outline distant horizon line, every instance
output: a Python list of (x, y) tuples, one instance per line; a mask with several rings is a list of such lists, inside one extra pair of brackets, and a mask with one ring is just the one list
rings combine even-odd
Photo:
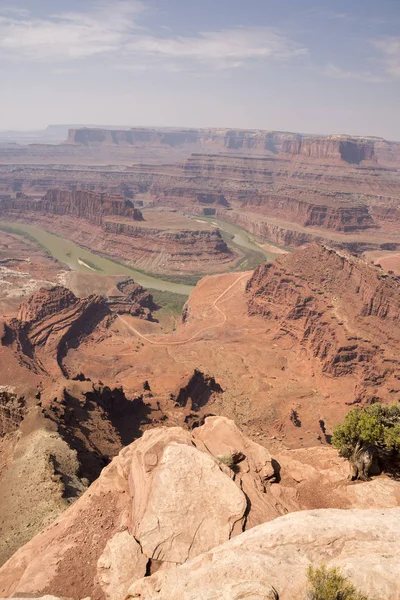
[(352, 134), (348, 133), (311, 133), (304, 131), (297, 131), (277, 129), (250, 128), (236, 127), (226, 127), (208, 126), (204, 127), (182, 126), (148, 125), (114, 125), (92, 124), (55, 123), (47, 125), (43, 128), (29, 129), (8, 129), (0, 130), (0, 136), (9, 135), (37, 134), (42, 133), (54, 128), (77, 129), (99, 129), (111, 131), (125, 131), (145, 129), (150, 129), (162, 131), (168, 130), (181, 131), (179, 130), (202, 131), (212, 130), (223, 131), (234, 131), (287, 134), (294, 134), (311, 137), (327, 137), (332, 136), (376, 140), (399, 143), (399, 141), (381, 136)]

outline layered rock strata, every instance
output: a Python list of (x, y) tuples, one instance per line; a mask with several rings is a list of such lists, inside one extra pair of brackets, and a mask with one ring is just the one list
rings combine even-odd
[(116, 314), (127, 314), (148, 320), (153, 320), (152, 311), (157, 308), (150, 293), (136, 283), (129, 277), (117, 283), (120, 294), (106, 298), (98, 295), (92, 295), (86, 298), (78, 298), (69, 290), (61, 286), (40, 289), (21, 304), (17, 317), (4, 324), (4, 335), (0, 341), (1, 345), (12, 347), (22, 364), (37, 373), (55, 374), (60, 368), (65, 378), (70, 376), (62, 361), (70, 348), (76, 348), (84, 338), (88, 337), (96, 327), (103, 329), (105, 335)]
[(201, 273), (205, 270), (220, 270), (223, 265), (234, 266), (240, 256), (229, 248), (218, 230), (212, 228), (196, 227), (195, 222), (187, 219), (181, 229), (163, 226), (161, 216), (159, 224), (153, 219), (154, 224), (150, 226), (146, 223), (140, 224), (144, 219), (142, 214), (131, 202), (118, 196), (84, 191), (72, 191), (50, 190), (41, 200), (21, 194), (12, 200), (0, 201), (0, 219), (32, 223), (77, 242), (79, 245), (122, 260), (142, 269), (162, 273), (172, 271)]
[(152, 311), (159, 308), (154, 302), (151, 293), (135, 282), (129, 277), (128, 277), (117, 282), (116, 286), (120, 294), (116, 295), (109, 295), (107, 298), (107, 304), (111, 311), (120, 314), (128, 314), (149, 320), (153, 319)]
[(174, 164), (143, 164), (142, 159), (130, 167), (107, 170), (79, 167), (66, 171), (54, 168), (24, 167), (16, 170), (4, 167), (0, 176), (0, 191), (6, 195), (17, 190), (41, 194), (56, 183), (72, 191), (81, 187), (111, 194), (119, 193), (130, 202), (169, 206), (200, 214), (217, 212), (220, 218), (239, 223), (253, 233), (258, 229), (261, 235), (274, 242), (294, 247), (316, 239), (329, 240), (330, 245), (358, 251), (375, 250), (386, 244), (400, 244), (397, 227), (400, 186), (398, 166), (400, 162), (400, 144), (374, 138), (352, 138), (348, 136), (331, 136), (321, 137), (273, 132), (208, 131), (172, 132), (145, 130), (133, 132), (102, 132), (100, 138), (95, 130), (83, 130), (81, 143), (65, 147), (88, 148), (94, 144), (106, 148), (128, 148), (153, 147), (171, 149), (186, 147), (191, 156)]
[(135, 208), (132, 202), (117, 195), (113, 195), (85, 190), (70, 191), (57, 189), (52, 189), (47, 192), (43, 198), (36, 200), (19, 193), (9, 207), (4, 207), (18, 210), (22, 212), (36, 212), (61, 216), (67, 215), (73, 217), (86, 220), (97, 225), (101, 225), (105, 216), (116, 216), (125, 217), (137, 221), (144, 221), (143, 216), (139, 209)]
[(400, 341), (398, 324), (400, 319), (400, 286), (398, 278), (360, 259), (315, 244), (307, 248), (280, 258), (273, 264), (266, 264), (257, 268), (247, 286), (249, 314), (261, 316), (280, 325), (280, 336), (288, 336), (297, 341), (300, 350), (311, 360), (316, 360), (323, 373), (335, 377), (354, 375), (358, 378), (354, 402), (395, 401), (400, 399), (400, 390), (398, 384), (400, 377), (400, 363), (398, 359)]
[(168, 147), (187, 146), (192, 147), (237, 150), (247, 149), (270, 153), (277, 153), (285, 140), (296, 140), (302, 138), (299, 134), (280, 132), (256, 130), (210, 129), (168, 129), (135, 128), (124, 130), (113, 130), (90, 128), (70, 129), (66, 144), (75, 144), (89, 146), (103, 145), (132, 146), (164, 146)]
[(316, 138), (288, 141), (284, 141), (282, 147), (282, 154), (299, 155), (309, 158), (322, 159), (330, 159), (343, 161), (352, 164), (359, 164), (363, 161), (377, 161), (375, 154), (375, 142), (371, 140), (361, 139), (355, 139), (345, 136), (329, 136), (322, 138)]
[(220, 151), (247, 151), (268, 155), (279, 154), (300, 155), (304, 157), (316, 159), (331, 159), (353, 164), (369, 161), (384, 164), (398, 161), (400, 156), (400, 143), (389, 142), (381, 138), (365, 137), (355, 137), (344, 135), (315, 136), (288, 132), (252, 130), (218, 129), (175, 129), (135, 128), (123, 130), (111, 130), (96, 128), (83, 128), (81, 129), (70, 129), (66, 144), (89, 146), (161, 147), (173, 148), (180, 147), (195, 147), (201, 152)]
[(91, 296), (80, 300), (69, 290), (60, 286), (47, 289), (40, 289), (21, 305), (17, 318), (10, 320), (7, 326), (8, 338), (2, 343), (7, 346), (12, 346), (20, 362), (37, 373), (55, 374), (61, 370), (64, 376), (68, 376), (63, 366), (63, 360), (69, 348), (76, 346), (81, 338), (88, 335), (103, 321), (111, 318), (111, 314), (106, 305), (105, 299), (99, 296)]

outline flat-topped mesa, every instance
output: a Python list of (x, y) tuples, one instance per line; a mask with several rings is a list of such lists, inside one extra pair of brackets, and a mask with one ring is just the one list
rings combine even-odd
[(70, 129), (66, 144), (82, 145), (86, 146), (97, 145), (142, 146), (167, 146), (171, 147), (194, 146), (202, 150), (212, 147), (223, 150), (255, 150), (267, 153), (277, 154), (280, 150), (284, 140), (294, 140), (302, 137), (298, 134), (287, 132), (282, 132), (255, 130), (225, 129), (172, 129), (138, 128), (114, 130), (91, 128), (83, 128), (79, 129)]
[(323, 159), (338, 160), (353, 164), (359, 164), (364, 161), (377, 162), (375, 155), (375, 141), (368, 139), (351, 138), (346, 136), (328, 136), (319, 138), (307, 138), (299, 140), (288, 141), (284, 141), (282, 145), (282, 154), (297, 155), (304, 157), (315, 159)]
[(197, 139), (197, 130), (186, 130), (166, 132), (151, 128), (144, 128), (113, 130), (90, 128), (83, 128), (81, 129), (70, 129), (69, 132), (67, 143), (86, 145), (126, 145), (130, 146), (139, 145), (166, 145), (173, 146), (181, 144), (196, 143)]
[(67, 215), (73, 217), (82, 218), (100, 226), (105, 216), (119, 216), (137, 221), (144, 221), (141, 211), (137, 209), (131, 201), (125, 199), (118, 195), (111, 195), (107, 193), (95, 192), (87, 190), (81, 190), (71, 191), (56, 189), (50, 189), (41, 200), (35, 200), (22, 194), (17, 194), (17, 198), (12, 203), (12, 208), (27, 211), (37, 211), (41, 213), (60, 215)]
[(155, 147), (178, 148), (204, 152), (225, 151), (234, 153), (241, 151), (262, 156), (281, 154), (286, 155), (296, 155), (311, 159), (337, 161), (353, 164), (359, 164), (366, 161), (388, 166), (398, 164), (400, 160), (400, 144), (375, 137), (358, 137), (347, 135), (330, 135), (322, 136), (276, 131), (209, 128), (210, 129), (135, 128), (116, 130), (97, 128), (82, 128), (78, 129), (70, 129), (66, 144), (82, 146), (116, 146), (136, 148)]
[[(307, 228), (316, 228), (347, 233), (367, 230), (379, 227), (371, 215), (368, 205), (355, 194), (344, 191), (333, 193), (315, 185), (302, 185), (296, 184), (298, 177), (294, 177), (284, 160), (271, 157), (233, 155), (201, 154), (196, 153), (191, 155), (188, 159), (171, 170), (170, 177), (154, 173), (148, 191), (158, 202), (176, 207), (183, 206), (202, 213), (205, 205), (209, 204), (216, 208), (239, 208), (239, 213), (242, 217), (249, 212), (298, 224)], [(224, 218), (231, 221), (234, 217), (232, 213), (224, 212)], [(203, 190), (199, 185), (201, 181)]]
[(400, 348), (400, 286), (399, 279), (364, 261), (313, 243), (308, 248), (280, 258), (273, 264), (265, 264), (257, 268), (247, 286), (249, 314), (262, 316), (267, 319), (280, 324), (280, 336), (289, 336), (302, 350), (309, 360), (317, 360), (322, 373), (335, 377), (349, 376), (349, 390), (354, 384), (354, 400), (359, 401), (395, 401), (400, 399), (400, 391), (396, 382), (400, 375), (400, 363), (398, 359)]

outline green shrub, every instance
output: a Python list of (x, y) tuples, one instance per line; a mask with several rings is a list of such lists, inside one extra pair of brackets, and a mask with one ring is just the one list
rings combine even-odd
[(351, 410), (346, 416), (342, 424), (336, 427), (333, 434), (332, 441), (333, 446), (336, 447), (340, 455), (349, 459), (357, 446), (365, 446), (371, 444), (380, 448), (389, 450), (400, 451), (400, 406), (395, 404), (390, 406), (377, 403), (370, 406)]
[(308, 600), (368, 600), (367, 597), (358, 592), (354, 586), (343, 576), (338, 568), (329, 568), (324, 564), (315, 568), (310, 564), (307, 571), (308, 587)]
[(171, 313), (178, 318), (182, 313), (183, 307), (187, 300), (187, 296), (179, 294), (172, 292), (155, 290), (151, 290), (154, 302), (165, 310), (166, 313)]
[(225, 454), (227, 455), (223, 455), (217, 456), (217, 460), (222, 463), (229, 467), (230, 469), (234, 470), (236, 465), (233, 454)]

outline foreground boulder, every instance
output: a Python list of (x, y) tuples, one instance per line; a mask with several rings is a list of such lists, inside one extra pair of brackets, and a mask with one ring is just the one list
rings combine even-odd
[(275, 591), (279, 594), (279, 600), (301, 599), (306, 597), (306, 571), (309, 564), (319, 565), (323, 561), (329, 566), (339, 566), (342, 571), (362, 593), (373, 599), (400, 600), (400, 546), (398, 542), (400, 531), (400, 508), (386, 510), (321, 510), (293, 513), (257, 527), (177, 568), (162, 572), (134, 583), (129, 590), (128, 598), (144, 600), (193, 600), (236, 600), (247, 598), (254, 600), (267, 600), (276, 598)]
[[(252, 546), (241, 555), (241, 545), (234, 546), (238, 558), (215, 566), (217, 575), (212, 572), (200, 575), (214, 554), (204, 554), (241, 535), (246, 530), (296, 510), (331, 506), (384, 508), (374, 515), (393, 514), (388, 509), (399, 504), (399, 484), (382, 477), (371, 483), (353, 484), (347, 481), (348, 465), (330, 448), (317, 448), (283, 452), (275, 462), (266, 449), (248, 439), (229, 419), (209, 416), (203, 425), (190, 432), (179, 427), (150, 429), (139, 439), (123, 449), (84, 494), (49, 527), (18, 550), (0, 569), (0, 597), (50, 595), (78, 599), (90, 596), (92, 600), (125, 600), (129, 589), (140, 597), (152, 599), (159, 586), (166, 586), (162, 600), (173, 598), (232, 599), (241, 590), (251, 598), (268, 598), (268, 586), (280, 584), (288, 569), (286, 565), (299, 560), (301, 564), (290, 582), (303, 581), (306, 566), (314, 557), (306, 553), (315, 545), (315, 560), (329, 560), (331, 548), (349, 548), (351, 556), (355, 549), (346, 540), (347, 530), (357, 532), (357, 551), (362, 552), (362, 539), (383, 539), (386, 520), (382, 522), (380, 531), (361, 521), (358, 531), (354, 521), (346, 521), (353, 511), (317, 511), (309, 514), (337, 515), (337, 523), (325, 529), (324, 520), (290, 521), (287, 529), (273, 528), (257, 540), (262, 561)], [(193, 562), (200, 555), (207, 556), (199, 564), (199, 580), (190, 580), (187, 570), (181, 578), (180, 565)], [(177, 573), (176, 580), (182, 582), (182, 589), (175, 586), (173, 579), (162, 579), (169, 569)], [(186, 583), (191, 593), (182, 593)], [(263, 556), (271, 549), (273, 556)], [(279, 579), (268, 577), (273, 572)], [(226, 596), (218, 596), (220, 588)]]
[[(124, 449), (103, 472), (84, 495), (49, 527), (19, 550), (0, 570), (0, 596), (53, 594), (57, 596), (123, 599), (132, 582), (156, 571), (181, 564), (227, 541), (245, 529), (252, 511), (248, 496), (241, 488), (254, 488), (254, 493), (267, 495), (266, 489), (262, 492), (260, 483), (273, 476), (271, 457), (267, 451), (246, 439), (231, 421), (214, 416), (194, 435), (180, 428), (160, 428), (147, 431), (143, 437)], [(240, 455), (241, 464), (236, 482), (234, 472), (213, 454), (220, 451)], [(266, 510), (253, 517), (252, 522), (256, 525), (270, 513)]]

